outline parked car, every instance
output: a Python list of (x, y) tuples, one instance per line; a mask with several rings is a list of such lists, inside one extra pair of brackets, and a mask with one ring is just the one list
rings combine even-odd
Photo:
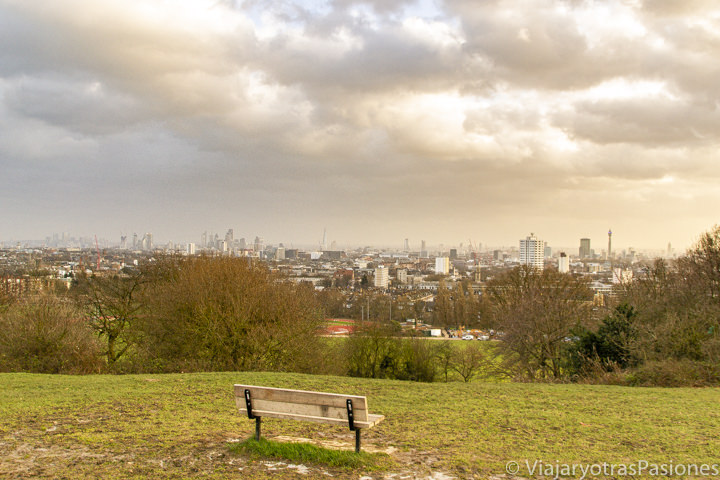
[(473, 335), (469, 334), (466, 334), (462, 336), (463, 341), (464, 340), (474, 340), (475, 337)]

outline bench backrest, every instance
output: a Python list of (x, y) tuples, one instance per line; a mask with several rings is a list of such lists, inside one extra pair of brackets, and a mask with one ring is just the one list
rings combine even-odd
[(324, 423), (348, 425), (347, 400), (351, 398), (354, 420), (355, 422), (364, 423), (368, 422), (368, 413), (366, 397), (360, 396), (286, 389), (235, 384), (234, 388), (237, 406), (241, 413), (247, 413), (245, 397), (245, 389), (250, 391), (253, 415), (259, 416), (308, 420)]

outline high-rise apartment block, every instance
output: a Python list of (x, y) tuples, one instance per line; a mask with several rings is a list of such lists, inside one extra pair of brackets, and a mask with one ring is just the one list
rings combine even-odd
[(380, 265), (375, 269), (374, 284), (375, 288), (387, 288), (389, 283), (389, 274), (388, 269), (385, 265)]
[(520, 264), (528, 265), (539, 270), (543, 270), (544, 266), (544, 242), (536, 237), (532, 232), (525, 240), (520, 240)]
[(447, 275), (449, 272), (449, 266), (450, 262), (448, 257), (436, 257), (435, 262), (435, 273), (440, 274)]

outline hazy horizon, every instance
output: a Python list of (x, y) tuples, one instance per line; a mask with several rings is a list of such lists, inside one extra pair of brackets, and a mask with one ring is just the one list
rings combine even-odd
[[(463, 248), (463, 253), (472, 240), (473, 248), (479, 251), (487, 251), (497, 249), (518, 249), (520, 237), (514, 242), (510, 242), (498, 244), (487, 243), (473, 239), (438, 242), (430, 242), (426, 240), (426, 250), (433, 254), (441, 250), (447, 253), (452, 248)], [(404, 239), (394, 242), (341, 242), (328, 236), (326, 249), (351, 250), (365, 248), (404, 251)], [(276, 239), (270, 239), (260, 236), (265, 246), (277, 246), (281, 244), (286, 248), (295, 248), (305, 250), (321, 250), (322, 238), (310, 242), (296, 241), (292, 238)], [(663, 246), (657, 246), (618, 244), (613, 236), (612, 249), (615, 255), (632, 248), (637, 252), (655, 252), (665, 254), (667, 250), (667, 244)], [(44, 244), (48, 238), (54, 243), (53, 235), (58, 234), (58, 242), (62, 245), (61, 236), (63, 232), (55, 232), (39, 238), (12, 238), (0, 239), (0, 244), (6, 248), (13, 247), (13, 243), (27, 243)], [(201, 235), (197, 239), (189, 238), (159, 238), (152, 232), (133, 232), (138, 234), (138, 243), (145, 233), (152, 233), (155, 246), (164, 246), (172, 241), (177, 246), (183, 246), (190, 242), (199, 247), (201, 243)], [(566, 244), (553, 244), (539, 236), (540, 240), (545, 240), (552, 249), (553, 255), (563, 252), (576, 257), (579, 248), (580, 238), (577, 239), (577, 245)], [(64, 232), (68, 236), (66, 244), (71, 244), (70, 239), (78, 240), (83, 239), (90, 242), (90, 248), (94, 248), (94, 234), (75, 234), (71, 232)], [(591, 249), (598, 254), (607, 251), (607, 236), (602, 242), (591, 238)], [(102, 248), (119, 246), (120, 238), (108, 238), (97, 236), (99, 244)], [(410, 248), (409, 252), (421, 252), (421, 243), (423, 239), (408, 239)], [(244, 238), (249, 248), (253, 246), (255, 235), (239, 235), (234, 231), (235, 241)], [(671, 245), (674, 254), (680, 255), (686, 253), (686, 248)], [(216, 232), (207, 231), (208, 239), (216, 233), (223, 240), (225, 232)], [(132, 245), (132, 232), (126, 236), (128, 245)]]
[(203, 230), (221, 235), (229, 228), (249, 241), (257, 234), (270, 243), (318, 244), (324, 228), (339, 245), (410, 245), (469, 242), (510, 247), (532, 232), (552, 245), (574, 245), (587, 236), (597, 252), (607, 247), (607, 230), (612, 227), (614, 249), (665, 249), (669, 241), (679, 254), (718, 222), (720, 195), (717, 153), (720, 136), (720, 6), (713, 1), (562, 2), (399, 0), (260, 1), (202, 0), (168, 2), (159, 0), (0, 0), (0, 239), (41, 239), (59, 232), (117, 240), (121, 234), (152, 232), (158, 241), (198, 242)]

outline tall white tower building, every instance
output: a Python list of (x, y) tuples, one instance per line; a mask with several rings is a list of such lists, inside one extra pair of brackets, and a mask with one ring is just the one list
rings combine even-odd
[(447, 275), (449, 272), (449, 257), (436, 257), (435, 262), (435, 270), (436, 274), (440, 274)]
[(561, 252), (559, 257), (558, 260), (558, 271), (561, 273), (569, 273), (569, 257), (563, 252)]
[(524, 265), (529, 265), (539, 270), (543, 270), (544, 266), (544, 242), (536, 237), (532, 232), (525, 240), (520, 240), (520, 263)]
[(388, 268), (382, 264), (375, 269), (374, 284), (375, 288), (387, 288), (389, 283), (389, 275)]

